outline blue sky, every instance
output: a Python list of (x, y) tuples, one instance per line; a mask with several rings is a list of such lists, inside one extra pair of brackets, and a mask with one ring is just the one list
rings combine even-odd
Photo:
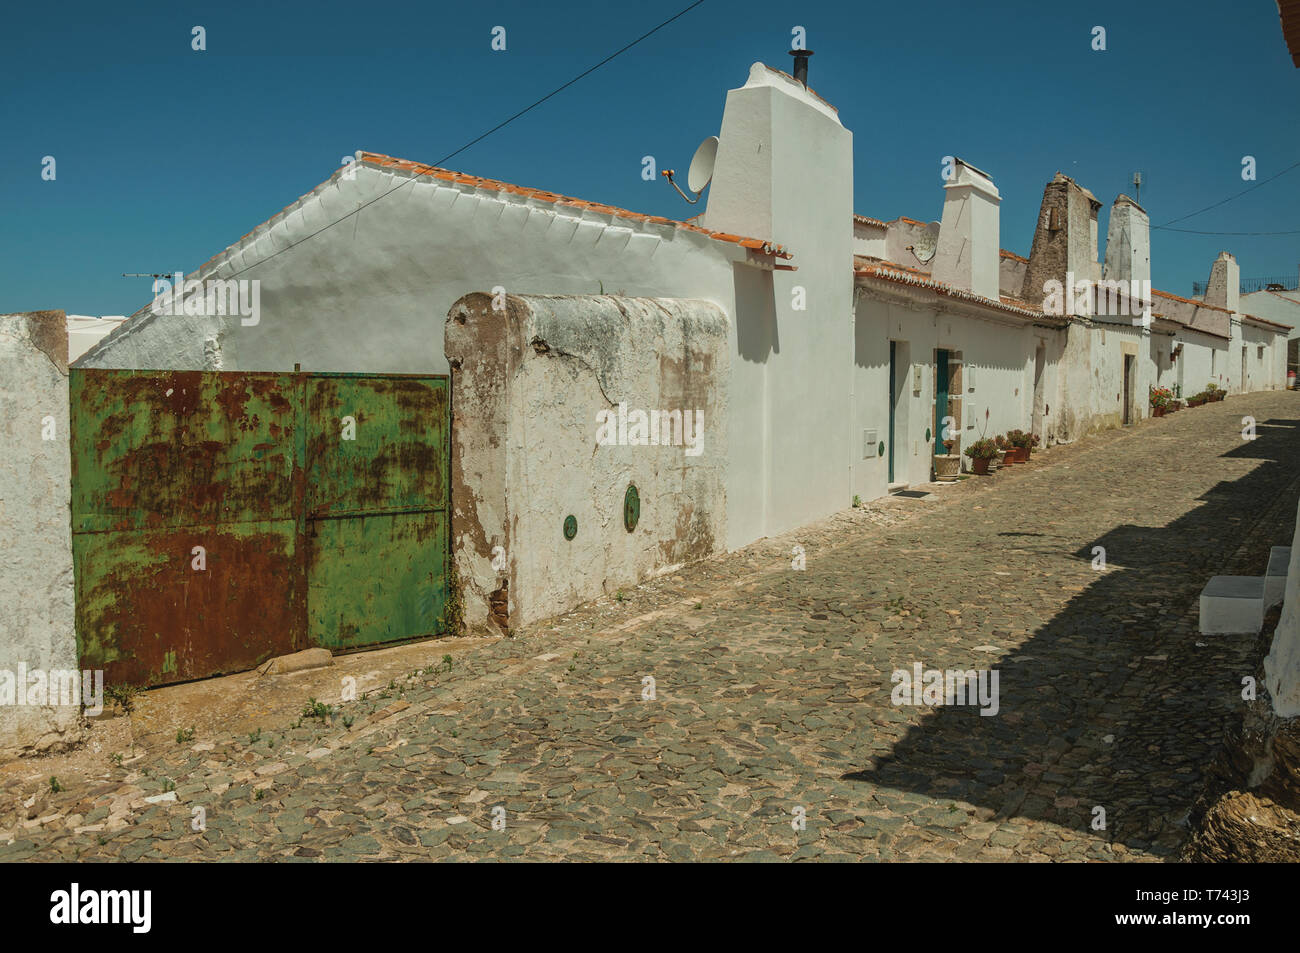
[[(704, 4), (540, 107), (446, 163), (451, 168), (673, 218), (694, 214), (662, 180), (642, 181), (641, 156), (683, 170), (700, 139), (718, 132), (726, 89), (741, 86), (756, 59), (789, 70), (791, 28), (807, 29), (811, 86), (832, 103), (855, 136), (855, 211), (882, 218), (940, 216), (942, 156), (956, 154), (992, 174), (1002, 194), (1002, 245), (1027, 255), (1043, 185), (1059, 169), (1091, 189), (1107, 208), (1138, 168), (1147, 177), (1141, 199), (1157, 225), (1242, 191), (1241, 157), (1254, 155), (1260, 181), (1300, 160), (1300, 74), (1286, 53), (1274, 0), (1050, 3), (1020, 2), (902, 4), (705, 0)], [(686, 6), (556, 0), (550, 3), (485, 1), (470, 4), (264, 3), (19, 4), (7, 6), (0, 48), (7, 79), (0, 93), (0, 208), (0, 312), (50, 308), (85, 314), (129, 314), (148, 301), (149, 280), (120, 278), (122, 272), (191, 270), (329, 176), (344, 156), (360, 148), (433, 163)], [(1152, 238), (1155, 286), (1186, 296), (1222, 248), (1236, 253), (1244, 277), (1296, 274), (1300, 236), (1220, 237), (1155, 231)], [(1222, 231), (1300, 230), (1299, 169), (1177, 227)], [(1107, 30), (1107, 51), (1091, 50), (1091, 30), (1099, 24)], [(58, 162), (55, 181), (41, 180), (41, 161), (49, 154)], [(191, 50), (192, 26), (206, 28), (207, 51)], [(505, 26), (507, 51), (491, 51), (491, 30)]]

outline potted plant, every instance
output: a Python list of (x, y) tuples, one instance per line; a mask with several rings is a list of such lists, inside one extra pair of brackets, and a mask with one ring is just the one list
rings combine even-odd
[(1028, 462), (1032, 447), (1038, 442), (1035, 436), (1022, 430), (1016, 429), (1008, 432), (1006, 438), (1012, 449), (1008, 451), (1007, 458), (1008, 462), (1021, 463)]
[(1207, 386), (1204, 393), (1209, 401), (1214, 402), (1222, 401), (1227, 392), (1212, 381)]
[(1208, 400), (1206, 392), (1203, 391), (1192, 396), (1187, 399), (1187, 407), (1198, 407), (1204, 404)]
[(997, 456), (997, 446), (993, 439), (983, 438), (973, 442), (965, 449), (964, 453), (971, 458), (972, 472), (978, 475), (988, 475), (990, 462)]
[(1151, 387), (1149, 397), (1152, 417), (1164, 417), (1170, 410), (1171, 406), (1174, 402), (1172, 391), (1166, 387)]
[(946, 454), (935, 454), (935, 479), (946, 483), (955, 481), (962, 470), (962, 454), (954, 454), (953, 447), (958, 442), (953, 437), (943, 441)]
[(999, 435), (993, 438), (996, 449), (996, 468), (1000, 468), (1008, 464), (1007, 456), (1008, 452), (1011, 448), (1004, 435)]

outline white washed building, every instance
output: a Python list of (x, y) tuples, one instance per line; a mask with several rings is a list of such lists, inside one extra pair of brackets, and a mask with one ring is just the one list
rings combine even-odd
[[(723, 458), (690, 520), (710, 528), (708, 545), (664, 537), (659, 555), (643, 551), (620, 573), (613, 549), (601, 556), (602, 575), (559, 598), (538, 579), (545, 557), (515, 571), (510, 597), (552, 609), (662, 570), (682, 551), (696, 557), (786, 531), (897, 487), (929, 481), (948, 417), (957, 453), (972, 440), (1023, 428), (1050, 444), (1144, 418), (1150, 386), (1169, 385), (1187, 396), (1214, 380), (1233, 393), (1284, 387), (1286, 330), (1275, 318), (1242, 314), (1231, 255), (1215, 261), (1206, 301), (1152, 292), (1148, 213), (1123, 195), (1111, 209), (1104, 261), (1098, 256), (1098, 199), (1059, 172), (1047, 185), (1029, 257), (1000, 249), (999, 193), (992, 175), (959, 160), (944, 188), (939, 222), (883, 221), (853, 215), (853, 140), (831, 104), (787, 74), (756, 62), (743, 85), (727, 93), (713, 178), (701, 216), (683, 223), (367, 152), (186, 278), (259, 280), (261, 310), (254, 322), (238, 315), (165, 316), (143, 309), (77, 362), (86, 367), (447, 373), (477, 374), (473, 337), (457, 337), (457, 368), (447, 362), (448, 311), (472, 293), (511, 295), (513, 313), (568, 315), (566, 321), (619, 314), (607, 297), (662, 300), (671, 341), (715, 312), (726, 317), (727, 360), (691, 364), (700, 392), (725, 409)], [(678, 381), (628, 374), (628, 362), (664, 360), (616, 336), (588, 370), (599, 378), (638, 381), (653, 393), (688, 393)], [(1112, 301), (1140, 314), (1100, 314), (1103, 289), (1082, 314), (1049, 307), (1049, 288), (1081, 279), (1130, 289)], [(511, 532), (504, 523), (455, 531), (462, 577), (492, 585), (487, 546)], [(529, 458), (530, 483), (579, 494), (611, 475), (580, 460), (552, 465)], [(530, 362), (530, 407), (549, 405), (535, 388), (571, 386), (550, 364)], [(492, 489), (501, 498), (482, 512), (508, 512), (532, 526), (507, 482)], [(462, 406), (456, 413), (457, 440), (474, 441), (467, 428), (487, 425)], [(482, 334), (491, 324), (475, 311), (468, 329)], [(564, 296), (578, 303), (550, 304), (537, 296)], [(679, 354), (713, 354), (688, 342)]]

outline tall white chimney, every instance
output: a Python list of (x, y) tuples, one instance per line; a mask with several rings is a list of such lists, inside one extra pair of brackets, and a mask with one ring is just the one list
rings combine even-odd
[(1238, 312), (1240, 307), (1240, 269), (1235, 257), (1226, 251), (1222, 251), (1213, 264), (1204, 300), (1206, 304), (1222, 308), (1232, 312)]
[(1151, 281), (1149, 217), (1143, 208), (1126, 195), (1120, 194), (1112, 205), (1109, 219), (1103, 278), (1108, 280), (1133, 281)]
[(999, 298), (1000, 240), (1000, 196), (989, 175), (957, 158), (953, 178), (945, 184), (945, 196), (939, 237), (932, 273), (934, 279), (994, 300)]

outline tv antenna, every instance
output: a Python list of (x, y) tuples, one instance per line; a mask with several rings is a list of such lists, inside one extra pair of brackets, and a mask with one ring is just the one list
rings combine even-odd
[(1141, 204), (1140, 197), (1140, 192), (1144, 179), (1141, 171), (1137, 171), (1133, 173), (1132, 182), (1135, 192), (1134, 200), (1139, 205)]
[(688, 188), (695, 193), (694, 199), (687, 195), (674, 180), (674, 170), (668, 169), (661, 172), (669, 182), (688, 203), (693, 204), (697, 203), (703, 191), (709, 184), (713, 175), (720, 139), (715, 136), (708, 136), (698, 147), (692, 159), (688, 172)]

